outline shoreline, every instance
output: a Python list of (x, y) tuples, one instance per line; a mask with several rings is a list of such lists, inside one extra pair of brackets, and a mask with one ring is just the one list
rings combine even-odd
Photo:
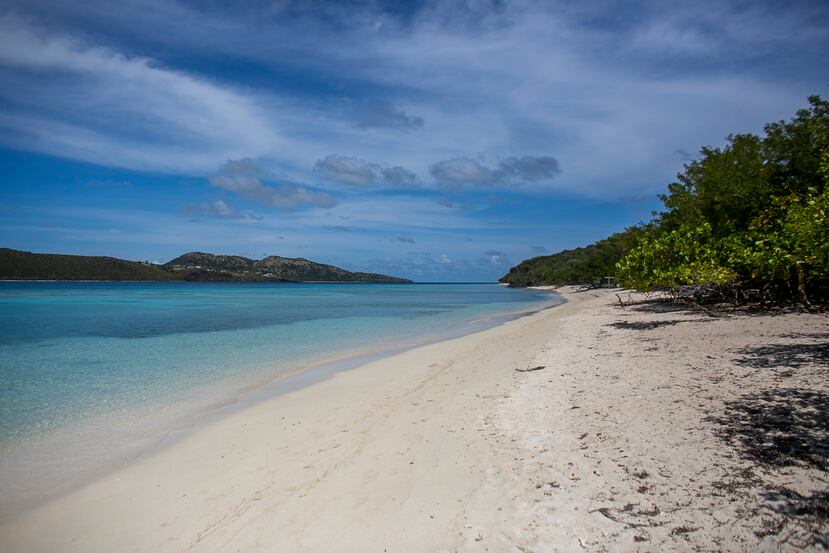
[[(829, 529), (822, 499), (829, 487), (821, 445), (828, 430), (820, 409), (829, 399), (825, 375), (826, 315), (807, 314), (732, 316), (715, 319), (666, 302), (643, 302), (620, 309), (610, 289), (574, 293), (564, 290), (568, 303), (470, 335), (427, 345), (365, 364), (273, 399), (263, 401), (192, 431), (176, 443), (73, 492), (0, 524), (0, 539), (9, 551), (296, 551), (367, 551), (607, 551), (689, 550), (786, 551), (821, 544)], [(755, 452), (746, 440), (777, 419), (741, 419), (741, 410), (774, 418), (783, 407), (800, 410), (780, 427), (781, 448)], [(778, 433), (762, 437), (777, 444)]]
[[(4, 445), (0, 459), (5, 500), (0, 507), (0, 523), (85, 486), (137, 461), (151, 456), (175, 444), (190, 433), (255, 405), (328, 379), (342, 372), (428, 345), (472, 335), (561, 305), (567, 301), (557, 293), (553, 303), (547, 302), (539, 306), (478, 316), (465, 321), (463, 327), (443, 334), (432, 332), (407, 335), (362, 347), (290, 362), (272, 375), (253, 380), (229, 393), (224, 392), (228, 377), (191, 391), (187, 399), (131, 408), (129, 418), (142, 420), (141, 425), (131, 424), (129, 442), (116, 442), (116, 454), (111, 451), (109, 445), (113, 433), (122, 433), (124, 411), (102, 413), (38, 435), (23, 437)], [(81, 444), (92, 441), (103, 426), (108, 452), (78, 450), (78, 437)], [(29, 481), (35, 473), (39, 475), (39, 490), (12, 492), (13, 482)], [(53, 466), (51, 457), (67, 458), (75, 467)]]
[[(169, 462), (169, 456), (176, 458), (182, 453), (188, 456), (193, 454), (192, 445), (209, 450), (216, 444), (225, 443), (235, 435), (239, 426), (248, 426), (250, 418), (270, 417), (283, 412), (277, 420), (287, 417), (305, 419), (296, 412), (313, 414), (324, 418), (325, 412), (316, 413), (318, 405), (331, 408), (331, 402), (340, 404), (337, 410), (359, 408), (359, 399), (366, 395), (374, 402), (377, 398), (376, 385), (381, 382), (387, 393), (393, 393), (403, 382), (408, 383), (434, 371), (435, 366), (445, 355), (439, 352), (454, 349), (460, 345), (485, 341), (487, 335), (504, 333), (544, 315), (570, 309), (571, 303), (564, 303), (553, 309), (545, 309), (475, 333), (453, 339), (439, 341), (361, 365), (354, 369), (335, 373), (331, 377), (276, 397), (271, 397), (184, 433), (167, 446), (105, 474), (100, 478), (27, 510), (0, 521), (0, 541), (12, 544), (16, 533), (10, 528), (18, 528), (28, 520), (39, 519), (42, 513), (60, 512), (59, 518), (65, 515), (74, 516), (79, 514), (74, 506), (79, 498), (91, 492), (93, 496), (107, 495), (112, 486), (125, 481), (125, 474), (141, 473), (145, 475), (157, 474), (160, 467), (178, 467), (169, 485), (180, 480), (188, 480), (190, 476), (179, 460)], [(119, 521), (113, 527), (132, 521), (140, 523), (141, 516), (119, 517), (126, 505), (115, 507), (99, 504), (101, 517), (116, 514)], [(422, 367), (423, 351), (436, 351), (430, 355), (434, 361)], [(81, 515), (85, 521), (98, 528), (97, 515), (87, 518), (89, 510)], [(95, 550), (97, 546), (92, 543), (78, 542), (78, 550)], [(141, 476), (136, 490), (152, 491)], [(32, 536), (23, 538), (22, 550), (38, 547), (28, 541)], [(202, 450), (191, 462), (198, 466), (206, 452)], [(302, 422), (294, 421), (294, 425), (282, 429), (283, 432), (297, 429)], [(397, 369), (400, 358), (405, 358), (406, 369)], [(134, 546), (136, 551), (155, 548), (145, 543), (143, 547)], [(344, 401), (342, 388), (345, 384), (349, 401)], [(100, 548), (105, 550), (117, 545), (111, 543), (105, 546), (102, 541)], [(222, 454), (217, 459), (210, 455), (212, 462), (222, 462)], [(316, 426), (321, 430), (330, 425), (324, 423)], [(301, 466), (293, 466), (292, 470), (304, 471)], [(262, 441), (257, 437), (252, 440), (260, 446)], [(211, 463), (210, 470), (220, 469), (217, 465)], [(62, 541), (58, 531), (53, 536)], [(503, 356), (508, 357), (510, 352), (504, 351)], [(354, 381), (363, 382), (355, 387)], [(306, 440), (298, 439), (298, 444)]]

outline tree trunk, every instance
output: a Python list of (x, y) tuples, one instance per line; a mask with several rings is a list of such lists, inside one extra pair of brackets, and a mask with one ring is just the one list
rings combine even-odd
[(795, 269), (796, 269), (797, 283), (797, 289), (799, 300), (804, 306), (808, 308), (811, 307), (807, 294), (806, 290), (806, 286), (805, 275), (801, 264), (796, 264)]

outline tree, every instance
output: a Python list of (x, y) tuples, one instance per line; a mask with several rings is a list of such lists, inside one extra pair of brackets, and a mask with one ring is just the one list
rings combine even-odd
[(805, 305), (810, 305), (809, 289), (827, 291), (829, 280), (829, 138), (829, 103), (814, 95), (809, 98), (809, 107), (798, 111), (793, 119), (765, 125), (763, 137), (750, 134), (730, 135), (725, 146), (718, 148), (702, 147), (699, 159), (687, 164), (661, 198), (666, 210), (659, 213), (636, 247), (617, 265), (622, 283), (638, 289), (675, 288), (687, 284), (746, 285), (787, 289)]

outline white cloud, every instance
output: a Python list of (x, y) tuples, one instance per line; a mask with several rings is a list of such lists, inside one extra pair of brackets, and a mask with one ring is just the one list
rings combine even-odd
[(413, 172), (401, 166), (385, 167), (353, 157), (331, 154), (322, 159), (318, 160), (314, 166), (314, 171), (322, 175), (325, 179), (351, 186), (364, 187), (376, 185), (387, 185), (403, 188), (413, 188), (419, 186), (419, 180)]
[(274, 184), (266, 184), (263, 180), (274, 181), (279, 181), (278, 177), (263, 168), (253, 160), (246, 158), (239, 160), (232, 160), (227, 162), (220, 173), (209, 178), (210, 184), (214, 186), (237, 194), (242, 197), (255, 200), (268, 207), (285, 210), (291, 210), (301, 206), (332, 207), (337, 204), (332, 197), (327, 193), (311, 189), (301, 184), (283, 180)]
[(549, 156), (523, 156), (519, 158), (511, 157), (498, 164), (499, 171), (503, 174), (505, 179), (515, 179), (520, 182), (545, 180), (546, 179), (551, 179), (561, 173), (558, 161), (554, 158)]
[[(209, 171), (220, 160), (253, 157), (291, 174), (293, 181), (305, 181), (316, 161), (346, 145), (353, 160), (371, 160), (368, 172), (336, 173), (349, 186), (409, 186), (412, 180), (382, 176), (376, 168), (399, 167), (429, 180), (430, 168), (443, 160), (457, 162), (439, 174), (466, 178), (495, 187), (510, 183), (493, 175), (500, 167), (475, 160), (516, 160), (553, 153), (565, 171), (553, 180), (526, 178), (525, 194), (542, 194), (551, 189), (601, 197), (659, 192), (681, 166), (673, 152), (721, 142), (728, 132), (758, 131), (763, 123), (789, 116), (811, 94), (825, 89), (824, 77), (814, 67), (827, 43), (826, 8), (815, 2), (785, 8), (769, 3), (743, 4), (699, 2), (667, 6), (652, 2), (615, 10), (599, 5), (552, 2), (479, 3), (429, 2), (404, 19), (380, 10), (327, 5), (301, 11), (282, 3), (222, 9), (172, 1), (146, 0), (108, 4), (57, 2), (47, 10), (16, 0), (7, 4), (50, 21), (50, 29), (74, 29), (48, 33), (27, 21), (5, 17), (0, 24), (0, 96), (16, 109), (0, 115), (0, 139), (5, 145), (106, 164), (175, 171)], [(219, 66), (210, 80), (192, 70), (133, 55), (123, 36), (136, 51), (159, 53), (183, 64), (196, 51), (203, 60), (237, 60), (263, 69), (247, 81), (243, 71), (226, 76), (244, 84), (228, 84)], [(79, 35), (83, 27), (111, 45), (105, 48)], [(267, 75), (284, 75), (287, 67), (296, 80)], [(197, 66), (210, 74), (210, 62)]]
[(352, 157), (331, 154), (323, 159), (317, 161), (314, 167), (314, 171), (321, 173), (325, 178), (342, 183), (355, 186), (368, 186), (374, 184), (377, 179), (377, 172), (381, 169), (377, 165), (368, 163), (362, 160)]
[(498, 180), (498, 176), (496, 172), (484, 166), (476, 160), (465, 157), (459, 157), (435, 163), (430, 169), (430, 172), (438, 182), (454, 186), (461, 186), (465, 184), (484, 185), (494, 185)]
[(398, 166), (381, 169), (382, 178), (384, 182), (392, 186), (404, 188), (413, 188), (419, 186), (419, 180), (413, 172), (399, 166)]
[(251, 96), (185, 72), (167, 68), (150, 59), (130, 56), (109, 48), (95, 45), (71, 35), (47, 31), (22, 18), (5, 15), (0, 18), (0, 66), (4, 69), (2, 97), (16, 106), (0, 116), (0, 141), (6, 145), (113, 166), (181, 172), (204, 171), (216, 166), (216, 160), (262, 154), (278, 145), (277, 133), (268, 122), (270, 118)]
[(495, 168), (490, 169), (478, 161), (467, 157), (460, 157), (438, 162), (430, 167), (430, 172), (438, 182), (454, 189), (458, 189), (466, 184), (489, 186), (497, 184), (514, 185), (520, 185), (530, 181), (549, 180), (561, 173), (557, 160), (548, 156), (523, 156), (519, 158), (511, 157), (498, 163)]
[(374, 128), (388, 128), (402, 130), (410, 130), (419, 128), (423, 126), (424, 120), (420, 117), (410, 115), (401, 110), (385, 105), (379, 105), (360, 108), (358, 115), (358, 122), (355, 126), (361, 129), (366, 130)]
[(197, 204), (185, 204), (182, 208), (185, 214), (197, 217), (214, 217), (222, 219), (248, 219), (261, 220), (263, 217), (250, 213), (241, 213), (233, 206), (222, 200), (217, 200), (213, 202)]

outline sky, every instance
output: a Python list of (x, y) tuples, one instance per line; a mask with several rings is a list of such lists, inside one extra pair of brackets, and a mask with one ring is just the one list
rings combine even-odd
[(660, 205), (657, 197), (704, 145), (721, 146), (729, 133), (761, 132), (765, 123), (791, 117), (814, 94), (829, 94), (829, 5), (824, 2), (703, 1), (687, 2), (343, 2), (124, 0), (117, 2), (4, 0), (0, 6), (0, 246), (32, 251), (94, 255), (163, 262), (190, 250), (260, 258), (269, 255), (305, 258), (353, 270), (379, 272), (424, 281), (494, 281), (523, 259), (587, 244), (647, 219)]

